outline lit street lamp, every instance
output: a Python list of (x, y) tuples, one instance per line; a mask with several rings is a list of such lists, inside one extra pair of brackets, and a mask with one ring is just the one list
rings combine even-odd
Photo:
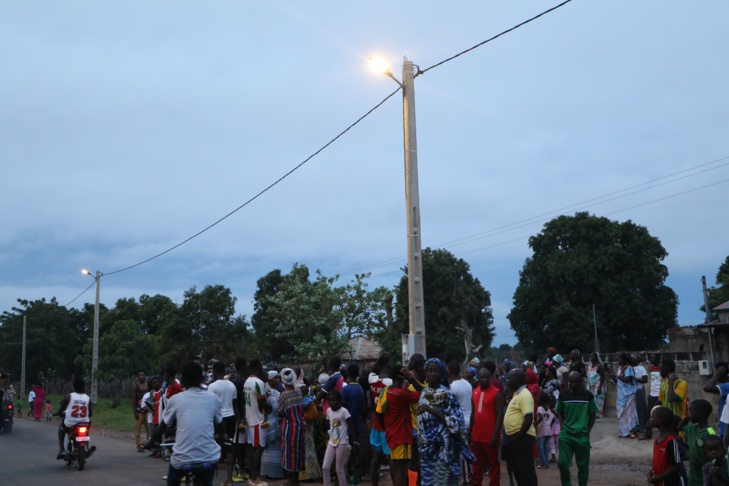
[(83, 269), (82, 273), (90, 276), (95, 279), (95, 301), (94, 314), (92, 362), (92, 381), (91, 400), (93, 404), (97, 404), (98, 394), (98, 384), (97, 380), (98, 368), (99, 327), (99, 297), (101, 272), (97, 270), (95, 277), (87, 270)]
[(409, 333), (414, 336), (414, 352), (421, 353), (426, 357), (426, 337), (424, 317), (422, 261), (418, 177), (414, 87), (415, 67), (413, 63), (405, 57), (403, 61), (402, 81), (397, 80), (393, 75), (388, 64), (378, 58), (370, 58), (373, 69), (393, 79), (403, 90), (404, 161), (407, 216), (408, 260), (408, 289)]

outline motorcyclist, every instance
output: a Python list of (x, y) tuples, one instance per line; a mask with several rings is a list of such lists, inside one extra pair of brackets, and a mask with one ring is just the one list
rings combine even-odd
[[(85, 392), (85, 381), (81, 379), (77, 379), (73, 383), (74, 392), (67, 395), (63, 398), (60, 408), (56, 415), (65, 417), (58, 429), (59, 452), (56, 459), (63, 459), (65, 456), (65, 440), (66, 436), (76, 424), (84, 422), (89, 422), (92, 415), (92, 406), (90, 398)], [(87, 453), (87, 457), (91, 456), (97, 447), (91, 446)]]

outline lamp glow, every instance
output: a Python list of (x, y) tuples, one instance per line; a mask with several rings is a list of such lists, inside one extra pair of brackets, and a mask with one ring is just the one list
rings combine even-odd
[(391, 72), (390, 64), (383, 58), (377, 56), (369, 57), (370, 66), (373, 71), (380, 74), (386, 74)]

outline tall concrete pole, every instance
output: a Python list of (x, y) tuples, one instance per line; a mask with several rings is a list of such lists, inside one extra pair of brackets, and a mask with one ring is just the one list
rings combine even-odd
[(404, 155), (406, 190), (408, 245), (408, 284), (409, 332), (414, 335), (415, 341), (414, 349), (416, 353), (421, 353), (426, 357), (426, 339), (424, 313), (420, 215), (419, 202), (417, 151), (415, 111), (414, 80), (415, 75), (413, 62), (405, 58), (403, 62), (402, 82), (403, 86), (404, 144)]
[(94, 316), (93, 339), (92, 364), (92, 387), (91, 400), (93, 404), (97, 404), (98, 394), (98, 383), (97, 379), (98, 369), (98, 358), (99, 336), (99, 308), (100, 286), (100, 282), (101, 272), (97, 270), (95, 278), (95, 299)]
[(23, 317), (22, 348), (21, 374), (21, 384), (20, 397), (23, 398), (25, 397), (26, 389), (26, 336), (27, 322), (25, 314)]

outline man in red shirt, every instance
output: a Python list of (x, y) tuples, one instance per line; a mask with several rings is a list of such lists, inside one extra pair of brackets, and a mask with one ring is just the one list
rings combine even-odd
[(401, 376), (397, 376), (392, 379), (392, 386), (388, 388), (386, 396), (387, 408), (384, 418), (386, 440), (391, 452), (391, 475), (394, 486), (408, 486), (408, 469), (409, 461), (412, 455), (413, 435), (411, 412), (410, 405), (418, 402), (420, 393), (408, 390), (409, 383)]
[(472, 486), (481, 486), (484, 474), (484, 467), (487, 461), (491, 486), (498, 486), (500, 482), (500, 460), (499, 455), (501, 432), (504, 414), (505, 400), (503, 392), (491, 384), (491, 372), (486, 368), (481, 368), (478, 373), (478, 380), (479, 386), (473, 391), (471, 417), (469, 428), (469, 437), (472, 451), (476, 457), (476, 461), (473, 465)]

